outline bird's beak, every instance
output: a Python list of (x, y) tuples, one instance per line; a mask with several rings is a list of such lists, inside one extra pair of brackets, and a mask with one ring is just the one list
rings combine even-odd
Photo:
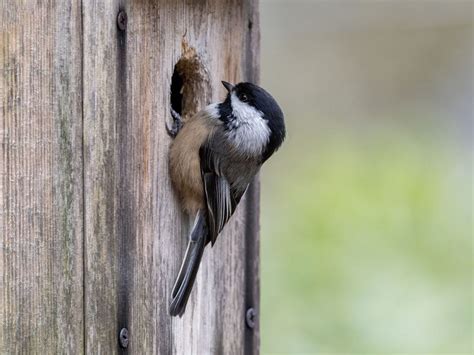
[(235, 86), (225, 81), (222, 81), (223, 86), (224, 86), (229, 93), (231, 92), (234, 87)]

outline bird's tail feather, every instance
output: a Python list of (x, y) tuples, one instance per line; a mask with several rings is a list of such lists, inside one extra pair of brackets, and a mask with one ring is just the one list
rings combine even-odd
[(199, 212), (196, 218), (188, 243), (185, 255), (179, 272), (172, 291), (172, 298), (169, 309), (170, 316), (182, 316), (184, 312), (196, 277), (206, 244), (207, 234), (206, 220), (203, 213)]

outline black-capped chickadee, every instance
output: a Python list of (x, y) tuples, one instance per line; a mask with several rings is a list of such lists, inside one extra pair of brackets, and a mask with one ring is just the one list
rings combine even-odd
[(283, 114), (278, 104), (270, 94), (259, 86), (245, 82), (234, 85), (223, 81), (222, 83), (229, 93), (223, 103), (211, 104), (184, 122), (178, 114), (172, 110), (174, 121), (172, 129), (167, 127), (168, 132), (174, 139), (170, 149), (170, 176), (184, 211), (195, 217), (184, 259), (172, 291), (169, 312), (171, 316), (183, 315), (199, 266), (205, 247), (208, 243), (214, 244), (218, 235), (234, 212), (243, 194), (263, 163), (279, 148), (285, 137), (285, 127)]

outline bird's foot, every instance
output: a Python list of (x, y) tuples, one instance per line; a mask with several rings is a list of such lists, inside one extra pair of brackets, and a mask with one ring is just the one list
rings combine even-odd
[(178, 113), (172, 108), (171, 109), (171, 114), (173, 118), (173, 123), (170, 129), (170, 127), (166, 123), (166, 129), (168, 134), (173, 138), (177, 137), (176, 136), (179, 132), (183, 125), (183, 121), (181, 115)]

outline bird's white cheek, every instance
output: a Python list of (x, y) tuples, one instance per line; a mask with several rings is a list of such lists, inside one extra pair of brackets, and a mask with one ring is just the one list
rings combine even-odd
[(239, 100), (235, 94), (231, 94), (231, 103), (235, 119), (233, 123), (233, 128), (229, 134), (229, 138), (237, 150), (246, 155), (255, 156), (262, 154), (265, 148), (268, 143), (271, 132), (266, 120), (263, 119), (263, 114), (252, 106)]

